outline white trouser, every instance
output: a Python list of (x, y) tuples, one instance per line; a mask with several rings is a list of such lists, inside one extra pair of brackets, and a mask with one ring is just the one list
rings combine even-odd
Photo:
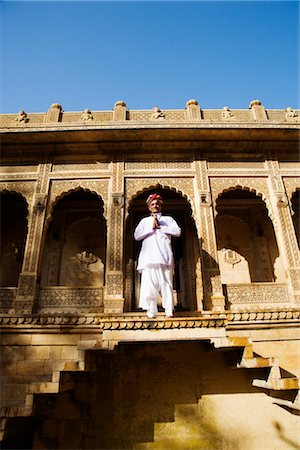
[(157, 301), (161, 295), (162, 301), (162, 305), (167, 316), (171, 316), (173, 312), (173, 300), (172, 271), (170, 267), (158, 264), (148, 266), (142, 270), (139, 307), (147, 310), (148, 316), (155, 316), (157, 313)]

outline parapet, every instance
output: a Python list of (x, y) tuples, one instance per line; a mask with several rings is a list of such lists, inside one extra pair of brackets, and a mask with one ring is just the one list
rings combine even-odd
[(179, 109), (161, 109), (157, 106), (147, 110), (128, 109), (126, 104), (123, 100), (116, 101), (112, 110), (92, 110), (88, 108), (76, 112), (64, 111), (61, 105), (54, 102), (46, 112), (26, 112), (21, 109), (18, 113), (0, 114), (0, 128), (10, 129), (19, 128), (48, 128), (59, 127), (76, 128), (112, 126), (120, 126), (130, 128), (137, 125), (143, 127), (171, 127), (180, 124), (187, 126), (218, 126), (231, 127), (248, 126), (253, 127), (268, 126), (300, 126), (300, 110), (289, 106), (283, 109), (266, 109), (259, 100), (252, 100), (247, 109), (235, 109), (225, 105), (222, 109), (202, 109), (197, 100), (193, 99), (186, 102), (185, 108)]

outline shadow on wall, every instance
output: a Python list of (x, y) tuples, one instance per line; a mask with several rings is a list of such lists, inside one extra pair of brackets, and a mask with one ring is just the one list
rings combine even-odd
[[(62, 373), (60, 388), (61, 392), (55, 395), (39, 395), (35, 397), (35, 416), (27, 424), (27, 444), (23, 437), (22, 419), (9, 420), (7, 439), (3, 445), (3, 449), (21, 448), (46, 449), (133, 449), (153, 448), (177, 449), (236, 449), (245, 448), (242, 430), (236, 435), (226, 436), (226, 426), (217, 425), (214, 407), (207, 407), (207, 399), (220, 394), (229, 401), (232, 395), (241, 393), (256, 394), (258, 389), (251, 387), (251, 371), (234, 370), (231, 358), (236, 359), (231, 352), (225, 353), (211, 350), (211, 346), (204, 342), (178, 342), (170, 343), (120, 344), (114, 352), (98, 351), (87, 351), (87, 372), (82, 373), (68, 372)], [(243, 412), (238, 408), (234, 413), (237, 419)], [(32, 436), (29, 444), (28, 434)]]

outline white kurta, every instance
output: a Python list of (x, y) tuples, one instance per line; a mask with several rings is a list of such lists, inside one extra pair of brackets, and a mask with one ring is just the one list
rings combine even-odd
[(160, 227), (159, 229), (153, 229), (153, 217), (151, 216), (142, 219), (136, 228), (134, 236), (137, 241), (143, 240), (141, 251), (139, 256), (137, 270), (142, 273), (139, 307), (148, 310), (148, 317), (155, 317), (157, 310), (157, 301), (160, 295), (162, 300), (162, 305), (165, 309), (167, 315), (172, 315), (173, 307), (173, 295), (172, 276), (174, 264), (173, 255), (171, 245), (171, 236), (178, 237), (181, 233), (181, 229), (173, 218), (169, 216), (164, 216), (159, 212), (157, 216)]
[(167, 266), (168, 268), (172, 268), (174, 263), (171, 245), (171, 236), (179, 237), (181, 233), (181, 229), (173, 218), (169, 216), (165, 216), (158, 212), (157, 216), (160, 227), (159, 229), (153, 229), (153, 217), (151, 216), (142, 219), (136, 228), (134, 234), (134, 238), (138, 241), (143, 240), (141, 251), (139, 256), (137, 270), (140, 271), (150, 264), (161, 264)]

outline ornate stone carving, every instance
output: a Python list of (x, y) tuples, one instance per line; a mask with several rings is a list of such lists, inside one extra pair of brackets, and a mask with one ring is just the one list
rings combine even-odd
[(264, 308), (264, 303), (281, 305), (283, 303), (288, 303), (289, 299), (286, 285), (274, 283), (269, 283), (236, 284), (227, 284), (226, 288), (229, 302), (233, 308), (244, 306), (251, 307), (254, 303), (256, 308)]
[(153, 112), (152, 112), (150, 120), (165, 120), (165, 114), (163, 113), (162, 112), (156, 105), (153, 109)]
[(224, 119), (229, 119), (234, 117), (234, 115), (228, 107), (229, 106), (225, 106), (224, 105), (223, 110), (221, 113), (221, 118)]
[(42, 211), (45, 209), (47, 200), (47, 195), (45, 194), (35, 194), (33, 204), (34, 210), (41, 212)]
[(298, 114), (297, 113), (293, 108), (289, 107), (288, 106), (285, 110), (285, 119), (289, 121), (289, 120), (293, 120), (298, 118)]
[(242, 260), (239, 254), (235, 251), (231, 249), (223, 248), (222, 250), (224, 261), (225, 262), (230, 265), (234, 268), (234, 266), (242, 261)]
[(110, 296), (123, 296), (123, 274), (121, 273), (108, 273), (106, 279), (106, 293)]
[(22, 110), (21, 110), (15, 118), (15, 121), (19, 123), (26, 123), (30, 120), (29, 119), (26, 113)]
[(91, 121), (93, 120), (93, 116), (90, 110), (88, 109), (84, 109), (84, 110), (80, 117), (80, 121), (87, 122)]
[(10, 308), (13, 306), (13, 302), (16, 296), (16, 294), (17, 288), (0, 288), (0, 309), (3, 308)]
[(144, 174), (145, 172), (161, 170), (168, 170), (168, 172), (177, 171), (192, 171), (192, 165), (191, 161), (164, 161), (138, 162), (134, 162), (128, 161), (130, 162), (125, 162), (125, 171), (127, 172), (134, 171), (135, 175), (138, 174)]
[(61, 287), (54, 288), (48, 288), (42, 289), (40, 293), (39, 306), (41, 308), (54, 308), (58, 309), (63, 308), (79, 308), (79, 309), (95, 307), (99, 308), (103, 307), (103, 288), (74, 288), (76, 289)]
[(300, 177), (283, 177), (283, 184), (284, 186), (289, 199), (290, 200), (291, 200), (293, 193), (296, 192), (297, 189), (300, 189)]
[(30, 182), (30, 181), (26, 182), (22, 181), (17, 181), (13, 180), (15, 181), (9, 181), (1, 182), (0, 180), (0, 191), (7, 191), (20, 193), (26, 200), (29, 205), (32, 203), (33, 196), (35, 187), (35, 185), (34, 181)]
[(221, 328), (229, 325), (238, 327), (242, 324), (247, 325), (251, 322), (273, 324), (281, 323), (285, 320), (296, 325), (300, 323), (300, 313), (299, 309), (284, 307), (278, 307), (274, 305), (267, 309), (246, 310), (245, 306), (238, 311), (206, 312), (193, 317), (175, 317), (167, 320), (163, 317), (155, 320), (152, 319), (148, 320), (144, 317), (117, 317), (113, 319), (96, 314), (68, 314), (61, 313), (37, 315), (30, 315), (4, 314), (0, 315), (0, 325), (3, 330), (8, 329), (40, 329), (41, 326), (51, 329), (56, 326), (62, 326), (72, 329), (76, 326), (85, 329), (95, 326), (100, 330), (132, 330), (155, 329), (159, 330), (168, 329), (209, 328)]
[[(84, 163), (79, 164), (75, 163), (65, 164), (55, 163), (52, 168), (52, 172), (55, 172), (55, 177), (57, 177), (59, 172), (66, 172), (64, 171), (73, 172), (78, 172), (80, 173), (76, 173), (76, 177), (80, 178), (82, 176), (86, 176), (87, 172), (91, 172), (95, 171), (99, 174), (100, 171), (108, 171), (110, 167), (110, 163), (108, 162), (101, 162), (97, 161), (93, 163), (88, 163), (84, 164)], [(61, 174), (64, 178), (67, 174)]]
[(30, 296), (34, 296), (35, 291), (36, 275), (34, 274), (27, 274), (21, 273), (19, 279), (18, 291), (17, 292), (18, 296), (23, 296), (25, 297)]
[(104, 202), (104, 210), (106, 213), (106, 207), (108, 199), (108, 193), (109, 179), (97, 179), (99, 180), (91, 179), (74, 179), (72, 180), (52, 180), (51, 184), (48, 207), (48, 217), (57, 200), (62, 197), (66, 194), (72, 191), (76, 191), (81, 189), (88, 190), (94, 192), (102, 198)]
[(216, 170), (222, 170), (222, 174), (226, 174), (229, 177), (233, 169), (236, 170), (243, 170), (247, 169), (253, 171), (255, 174), (257, 170), (262, 169), (260, 170), (265, 170), (263, 161), (230, 161), (230, 166), (229, 168), (229, 163), (225, 161), (209, 161), (208, 164), (208, 168), (210, 171), (215, 169)]
[(124, 204), (124, 194), (122, 193), (113, 193), (112, 196), (112, 206), (115, 208), (121, 208)]
[(218, 196), (222, 194), (222, 192), (239, 188), (249, 190), (256, 193), (260, 197), (261, 197), (266, 204), (270, 217), (273, 213), (269, 198), (269, 194), (267, 178), (263, 178), (243, 177), (234, 177), (223, 178), (211, 177), (210, 180), (212, 193), (214, 202), (215, 202)]
[(157, 177), (159, 178), (126, 178), (125, 181), (126, 203), (128, 208), (130, 202), (132, 198), (138, 195), (146, 189), (155, 188), (159, 186), (163, 188), (167, 188), (176, 189), (176, 191), (187, 197), (192, 207), (192, 211), (195, 212), (194, 199), (194, 193), (193, 178), (163, 178)]

